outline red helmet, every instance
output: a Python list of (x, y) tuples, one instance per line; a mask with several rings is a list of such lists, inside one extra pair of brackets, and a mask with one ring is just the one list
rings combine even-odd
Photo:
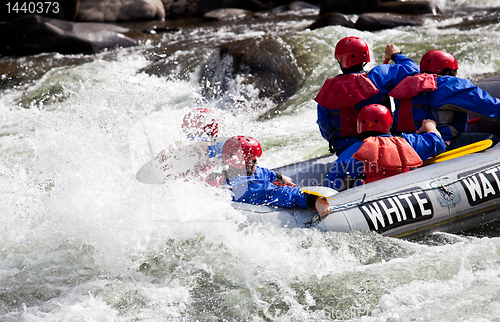
[(444, 51), (438, 50), (431, 50), (424, 55), (421, 60), (420, 65), (420, 72), (429, 72), (433, 73), (438, 74), (442, 73), (444, 69), (448, 67), (452, 70), (457, 70), (458, 66), (457, 61), (454, 56)]
[(205, 134), (210, 137), (216, 137), (218, 134), (218, 124), (215, 119), (212, 111), (208, 109), (204, 108), (197, 108), (187, 113), (184, 117), (183, 120), (182, 128), (187, 135), (192, 136), (201, 136)]
[(256, 160), (262, 155), (262, 151), (260, 143), (255, 139), (251, 137), (244, 136), (230, 137), (225, 143), (223, 147), (222, 154), (222, 161), (226, 164), (230, 165), (238, 169), (245, 169), (247, 164), (252, 160)]
[(393, 122), (391, 113), (387, 107), (383, 105), (379, 104), (371, 104), (366, 106), (361, 109), (358, 115), (357, 122), (357, 130), (359, 134), (370, 131), (375, 131), (385, 133), (389, 132), (390, 127)]
[(343, 68), (349, 68), (355, 65), (366, 62), (370, 62), (369, 50), (368, 46), (364, 40), (358, 37), (345, 37), (338, 42), (335, 49), (335, 59), (337, 59), (342, 67)]

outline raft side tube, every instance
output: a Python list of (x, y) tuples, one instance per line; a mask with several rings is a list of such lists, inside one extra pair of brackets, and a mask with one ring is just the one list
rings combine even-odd
[[(374, 230), (385, 236), (399, 237), (427, 233), (433, 231), (455, 232), (500, 218), (500, 147), (495, 147), (486, 151), (439, 163), (428, 166), (341, 192), (337, 194), (331, 204), (334, 210), (331, 214), (343, 212), (352, 230)], [(335, 228), (335, 218), (330, 215), (323, 219), (327, 232)]]
[[(404, 173), (343, 191), (333, 195), (334, 200), (327, 199), (333, 209), (331, 214), (318, 220), (311, 225), (309, 221), (316, 216), (316, 211), (308, 209), (288, 209), (266, 206), (246, 205), (249, 221), (273, 223), (282, 227), (316, 228), (322, 231), (343, 232), (361, 230), (373, 230), (385, 236), (400, 237), (410, 237), (436, 231), (454, 233), (496, 220), (500, 218), (500, 144), (484, 151), (429, 165)], [(329, 158), (311, 160), (305, 168), (295, 164), (293, 168), (300, 171), (314, 165), (319, 160)], [(315, 190), (327, 189), (323, 194), (328, 193), (328, 187), (307, 187), (308, 190)], [(316, 176), (316, 172), (310, 172), (310, 176)], [(298, 175), (308, 175), (304, 172)], [(247, 207), (257, 207), (252, 209)]]

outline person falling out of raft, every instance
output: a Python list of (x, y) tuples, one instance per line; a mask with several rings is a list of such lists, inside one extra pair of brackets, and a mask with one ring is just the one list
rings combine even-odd
[(335, 58), (339, 63), (343, 74), (327, 79), (315, 99), (317, 103), (317, 123), (322, 136), (329, 142), (330, 152), (339, 155), (357, 140), (358, 136), (356, 125), (357, 115), (362, 108), (370, 104), (383, 104), (390, 108), (390, 100), (387, 94), (402, 80), (407, 76), (418, 73), (419, 69), (416, 63), (402, 54), (399, 48), (392, 44), (386, 46), (385, 55), (396, 63), (394, 65), (386, 64), (376, 66), (368, 72), (364, 71), (364, 67), (370, 60), (370, 55), (367, 43), (359, 37), (347, 37), (340, 40), (335, 46)]
[(196, 176), (204, 180), (209, 185), (219, 187), (222, 185), (222, 179), (216, 174), (221, 163), (222, 153), (222, 148), (225, 140), (218, 138), (219, 125), (216, 119), (215, 113), (211, 110), (206, 108), (195, 108), (187, 113), (183, 119), (182, 128), (188, 139), (192, 141), (197, 145), (202, 147), (202, 152), (199, 158), (199, 161), (193, 169)]
[(202, 141), (207, 143), (207, 158), (221, 157), (222, 153), (223, 142), (217, 142), (216, 138), (218, 137), (218, 127), (219, 125), (212, 110), (205, 108), (196, 108), (186, 113), (183, 119), (182, 128), (183, 132), (185, 133), (188, 140), (196, 142)]
[(261, 144), (254, 138), (246, 136), (236, 136), (228, 139), (223, 146), (222, 156), (223, 162), (227, 167), (223, 173), (226, 179), (226, 183), (225, 187), (231, 190), (233, 194), (233, 201), (254, 204), (276, 206), (288, 208), (312, 208), (316, 210), (320, 216), (325, 216), (331, 212), (331, 207), (326, 199), (310, 194), (302, 192), (299, 188), (297, 188), (290, 178), (276, 171), (266, 168), (258, 166), (258, 159), (262, 154)]
[(221, 164), (223, 140), (218, 140), (218, 129), (219, 125), (212, 110), (204, 108), (196, 108), (185, 114), (181, 127), (189, 143), (182, 142), (178, 142), (174, 145), (161, 151), (155, 158), (156, 163), (160, 163), (162, 172), (165, 176), (165, 180), (174, 180), (180, 178), (194, 179), (204, 181), (208, 184), (214, 186), (219, 186), (223, 183), (209, 175), (218, 169), (216, 168)]
[(448, 151), (462, 146), (483, 140), (491, 139), (495, 145), (500, 139), (495, 135), (487, 133), (465, 133), (468, 120), (468, 115), (487, 120), (499, 120), (500, 114), (500, 99), (492, 97), (489, 93), (472, 84), (469, 80), (457, 77), (458, 64), (454, 56), (444, 51), (438, 50), (431, 50), (421, 57), (420, 68), (421, 73), (406, 77), (388, 94), (395, 98), (395, 110), (394, 117), (396, 133), (413, 133), (421, 126), (424, 119), (431, 119), (435, 121), (438, 129), (446, 143)]
[(327, 175), (328, 186), (339, 191), (355, 186), (371, 182), (405, 172), (421, 165), (423, 160), (445, 151), (445, 143), (436, 127), (436, 123), (431, 120), (423, 120), (422, 125), (415, 133), (409, 134), (402, 133), (400, 137), (394, 137), (388, 133), (393, 122), (390, 111), (385, 106), (378, 104), (371, 104), (362, 109), (357, 118), (357, 130), (359, 134), (358, 141), (345, 150), (337, 159), (332, 169)]

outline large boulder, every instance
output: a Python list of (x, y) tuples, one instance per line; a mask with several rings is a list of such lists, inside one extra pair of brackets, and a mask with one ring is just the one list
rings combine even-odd
[(1, 4), (2, 8), (0, 10), (0, 21), (7, 21), (19, 18), (23, 16), (35, 14), (51, 18), (72, 21), (75, 19), (79, 6), (80, 0), (66, 0), (62, 1), (4, 1), (4, 4)]
[(359, 16), (359, 17), (355, 24), (355, 28), (359, 30), (372, 32), (387, 29), (389, 29), (401, 26), (420, 26), (424, 24), (424, 19), (420, 17), (416, 16), (406, 15), (401, 15), (386, 13), (367, 13)]
[(379, 0), (320, 0), (320, 14), (322, 15), (331, 12), (337, 12), (345, 14), (361, 14), (372, 8), (382, 2)]
[(432, 1), (420, 0), (416, 0), (414, 1), (403, 1), (405, 2), (397, 1), (385, 2), (381, 3), (366, 11), (366, 13), (371, 12), (381, 12), (401, 14), (408, 15), (422, 15), (426, 14), (437, 15), (441, 12), (436, 3)]
[(188, 17), (193, 16), (196, 12), (197, 8), (198, 0), (162, 0), (163, 5), (165, 10), (166, 18), (184, 17)]
[(351, 28), (354, 28), (355, 24), (345, 15), (337, 12), (330, 12), (332, 13), (327, 13), (322, 15), (313, 23), (309, 26), (307, 28), (311, 30), (316, 30), (314, 29), (322, 28), (327, 26), (338, 25)]
[(127, 21), (150, 20), (160, 20), (165, 18), (165, 10), (161, 0), (80, 0), (80, 7), (77, 16), (77, 20), (88, 22), (108, 22)]
[(137, 45), (134, 40), (124, 35), (129, 29), (111, 25), (96, 23), (76, 23), (34, 15), (32, 16), (26, 16), (4, 23), (0, 23), (0, 55), (9, 56), (32, 55), (47, 52), (57, 52), (63, 54), (75, 54), (82, 53), (89, 54), (94, 53), (102, 48), (119, 46), (126, 47)]
[(500, 13), (498, 7), (494, 8), (486, 8), (479, 13), (475, 13), (465, 17), (459, 22), (455, 24), (447, 25), (439, 27), (439, 29), (450, 29), (466, 30), (477, 29), (481, 27), (488, 27), (492, 25), (498, 25), (500, 22)]
[(220, 45), (204, 66), (200, 80), (204, 96), (210, 99), (225, 97), (229, 94), (236, 92), (242, 94), (245, 88), (250, 91), (257, 90), (259, 99), (271, 99), (274, 103), (279, 103), (287, 99), (295, 93), (299, 85), (303, 82), (305, 77), (302, 69), (298, 66), (297, 61), (289, 45), (277, 36), (266, 36), (238, 41)]

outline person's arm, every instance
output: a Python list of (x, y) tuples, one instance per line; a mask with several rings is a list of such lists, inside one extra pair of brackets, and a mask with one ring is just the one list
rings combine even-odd
[(407, 134), (403, 133), (401, 135), (412, 147), (417, 153), (421, 159), (421, 160), (425, 160), (431, 157), (441, 153), (445, 151), (446, 147), (445, 143), (436, 127), (436, 123), (432, 120), (424, 119), (421, 128), (416, 131), (416, 133)]
[(282, 185), (293, 187), (297, 186), (295, 185), (297, 184), (293, 183), (291, 178), (287, 176), (283, 175), (282, 176)]
[(245, 187), (240, 187), (246, 189), (242, 195), (239, 201), (257, 204), (262, 204), (287, 208), (292, 208), (296, 206), (300, 208), (314, 207), (316, 199), (316, 196), (303, 193), (299, 188), (294, 188), (286, 186), (279, 187), (267, 181), (259, 180), (253, 180)]
[(398, 46), (393, 44), (388, 44), (385, 49), (385, 53), (386, 57), (391, 59), (391, 60), (395, 61), (395, 56), (401, 54), (403, 54), (402, 53)]
[[(284, 175), (278, 171), (262, 167), (257, 167), (255, 176), (259, 178), (259, 179), (263, 179), (275, 184), (278, 186), (287, 186), (294, 187), (296, 186), (292, 181), (290, 177)], [(278, 184), (274, 183), (278, 180)]]
[(331, 213), (331, 207), (328, 202), (325, 198), (320, 198), (318, 197), (315, 202), (315, 208), (318, 213), (321, 216), (319, 217), (323, 217)]
[(273, 183), (277, 180), (279, 180), (277, 172), (271, 169), (266, 168), (257, 166), (255, 172), (254, 177), (258, 178), (259, 179), (268, 181), (272, 183)]
[(456, 77), (449, 76), (437, 77), (437, 83), (438, 87), (432, 94), (430, 104), (443, 109), (449, 109), (463, 112), (474, 117), (478, 117), (484, 119), (500, 121), (500, 99), (491, 96), (489, 93), (474, 85), (468, 80)]
[(415, 133), (419, 134), (420, 133), (434, 133), (439, 136), (441, 137), (441, 135), (439, 131), (437, 130), (436, 126), (436, 122), (433, 120), (428, 119), (424, 119), (421, 126)]
[(276, 174), (276, 180), (278, 181), (276, 185), (279, 186), (287, 186), (294, 187), (297, 185), (293, 183), (291, 178), (287, 176), (284, 175), (278, 171), (274, 170), (274, 171)]
[[(315, 195), (313, 195), (306, 193), (301, 192), (305, 197), (307, 201), (307, 206), (308, 204), (309, 208), (314, 208), (318, 213), (320, 217), (323, 217), (327, 215), (331, 212), (331, 207), (326, 199)], [(293, 189), (297, 189), (299, 188), (295, 188)]]
[(234, 195), (233, 200), (239, 202), (276, 206), (287, 208), (291, 208), (295, 207), (302, 208), (313, 208), (317, 210), (321, 217), (331, 212), (331, 208), (327, 201), (322, 199), (315, 195), (308, 194), (303, 192), (298, 188), (291, 187), (287, 186), (279, 187), (265, 180), (260, 180), (247, 177), (240, 177), (235, 179), (231, 179), (229, 184)]
[(329, 128), (328, 117), (328, 113), (332, 112), (331, 111), (317, 103), (317, 119), (316, 123), (318, 124), (319, 129), (322, 136), (325, 140), (329, 141), (330, 137)]
[(379, 90), (385, 93), (389, 92), (403, 79), (407, 76), (416, 74), (420, 72), (419, 67), (413, 60), (403, 55), (396, 45), (391, 44), (386, 47), (385, 52), (386, 56), (391, 58), (396, 63), (393, 65), (385, 64), (376, 66), (368, 73), (368, 77), (372, 80)]

